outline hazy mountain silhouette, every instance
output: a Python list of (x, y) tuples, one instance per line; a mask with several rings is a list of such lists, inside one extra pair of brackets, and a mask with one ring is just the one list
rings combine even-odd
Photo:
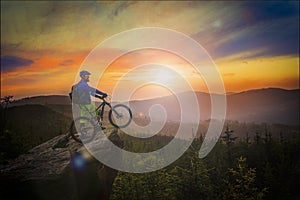
[[(299, 90), (286, 90), (273, 88), (254, 90), (227, 95), (227, 120), (235, 120), (243, 122), (256, 122), (277, 123), (295, 125), (299, 124)], [(141, 112), (147, 114), (150, 107), (155, 104), (159, 104), (163, 105), (167, 113), (171, 114), (167, 116), (169, 120), (176, 121), (180, 120), (180, 108), (179, 104), (174, 96), (164, 97), (155, 99), (139, 101), (133, 101), (130, 105), (133, 110), (137, 113)], [(210, 95), (206, 93), (198, 92), (196, 94), (198, 99), (200, 110), (201, 120), (205, 120), (210, 119), (211, 106)], [(194, 109), (191, 105), (187, 105), (189, 110)], [(181, 93), (180, 96), (187, 95), (187, 93)]]
[(227, 118), (232, 120), (245, 121), (266, 122), (288, 124), (299, 124), (299, 89), (295, 90), (286, 90), (275, 88), (269, 88), (267, 89), (254, 90), (231, 95), (228, 96), (228, 107)]
[(28, 105), (38, 104), (41, 105), (53, 104), (62, 105), (71, 105), (71, 100), (70, 102), (69, 96), (59, 95), (49, 95), (47, 96), (38, 96), (28, 97), (17, 100), (16, 100), (9, 105), (11, 106)]
[[(293, 90), (288, 90), (276, 88), (268, 88), (264, 89), (251, 90), (238, 93), (227, 93), (227, 120), (237, 120), (243, 122), (256, 122), (277, 123), (295, 125), (299, 125), (299, 89)], [(162, 105), (165, 109), (168, 115), (167, 119), (171, 121), (180, 121), (180, 106), (175, 96), (167, 96), (165, 97), (143, 100), (134, 100), (130, 102), (130, 106), (135, 116), (139, 116), (140, 114), (144, 117), (149, 115), (149, 110), (153, 105), (158, 104)], [(59, 112), (62, 106), (53, 106), (54, 104), (59, 105), (70, 105), (70, 100), (68, 96), (52, 95), (54, 96), (40, 96), (27, 98), (15, 101), (10, 105), (13, 106), (28, 104), (39, 104), (46, 105)], [(200, 110), (201, 120), (205, 120), (210, 119), (211, 103), (209, 93), (195, 92), (198, 99)], [(161, 115), (153, 116), (153, 120), (159, 120), (163, 117)], [(64, 114), (72, 110), (64, 108)], [(192, 105), (187, 105), (188, 110), (193, 109)], [(188, 92), (178, 94), (181, 96), (187, 95)]]

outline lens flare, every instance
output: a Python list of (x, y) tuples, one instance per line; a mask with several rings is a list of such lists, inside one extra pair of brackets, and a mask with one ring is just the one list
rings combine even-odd
[(86, 168), (87, 164), (87, 159), (81, 154), (76, 152), (71, 158), (71, 165), (73, 169), (78, 170), (84, 170)]

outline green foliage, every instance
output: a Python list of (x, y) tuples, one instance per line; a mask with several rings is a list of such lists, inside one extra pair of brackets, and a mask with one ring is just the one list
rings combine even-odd
[[(169, 166), (154, 172), (142, 174), (119, 172), (114, 182), (110, 199), (115, 200), (130, 199), (134, 200), (143, 199), (175, 199), (186, 200), (234, 199), (296, 199), (300, 197), (300, 158), (300, 150), (299, 129), (295, 133), (285, 132), (288, 128), (279, 129), (280, 137), (273, 136), (271, 131), (267, 129), (259, 131), (255, 127), (249, 135), (249, 128), (243, 132), (241, 126), (238, 131), (233, 131), (227, 126), (222, 136), (208, 156), (203, 159), (199, 159), (198, 155), (203, 139), (202, 135), (194, 141), (188, 150), (177, 160)], [(4, 109), (0, 107), (1, 125), (4, 119), (6, 125), (2, 129), (0, 136), (0, 164), (4, 164), (4, 160), (15, 157), (35, 146), (57, 135), (67, 133), (71, 119), (68, 109), (61, 106), (26, 105)], [(124, 149), (133, 152), (148, 152), (157, 150), (170, 142), (174, 137), (158, 135), (145, 139), (137, 138), (124, 134), (120, 134), (121, 142), (116, 134), (109, 137), (119, 146), (124, 146)], [(159, 161), (155, 156), (144, 161), (151, 165)], [(242, 135), (246, 138), (235, 138)]]
[[(110, 200), (123, 199), (185, 199), (190, 200), (197, 199), (246, 199), (250, 200), (269, 199), (297, 199), (299, 196), (300, 158), (300, 140), (296, 137), (292, 140), (285, 138), (283, 133), (277, 141), (268, 130), (263, 134), (258, 133), (251, 138), (247, 133), (245, 138), (241, 138), (237, 141), (228, 127), (225, 131), (225, 137), (221, 137), (210, 154), (205, 159), (199, 159), (198, 154), (203, 139), (196, 139), (182, 157), (166, 168), (154, 172), (143, 174), (135, 174), (119, 172), (115, 180)], [(137, 139), (122, 134), (121, 137), (127, 150), (137, 152), (148, 152), (166, 144), (173, 138), (165, 136), (156, 136), (149, 139)]]
[(3, 126), (3, 120), (6, 121), (5, 125), (5, 129), (1, 132), (0, 139), (0, 163), (4, 163), (6, 159), (10, 159), (15, 157), (22, 153), (24, 153), (30, 149), (56, 136), (61, 134), (65, 134), (68, 130), (71, 119), (42, 105), (26, 105), (24, 106), (11, 107), (9, 108), (0, 110), (0, 115), (3, 116), (5, 111), (5, 119), (1, 117), (1, 123)]
[(242, 199), (247, 200), (259, 200), (263, 199), (265, 192), (266, 194), (267, 188), (259, 189), (258, 189), (255, 183), (256, 177), (256, 170), (253, 168), (248, 168), (246, 164), (246, 158), (241, 156), (238, 160), (238, 161), (235, 168), (229, 168), (228, 170), (229, 174), (229, 178), (228, 180), (224, 180), (227, 186), (223, 193), (222, 199), (238, 200)]

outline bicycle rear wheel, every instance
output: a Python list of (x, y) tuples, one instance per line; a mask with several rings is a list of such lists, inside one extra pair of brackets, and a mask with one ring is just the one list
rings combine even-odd
[(130, 108), (125, 105), (121, 104), (116, 104), (118, 105), (113, 106), (109, 112), (109, 120), (112, 125), (117, 128), (123, 128), (129, 125), (132, 119), (132, 113), (130, 109)]
[(72, 138), (76, 141), (80, 143), (87, 143), (91, 141), (92, 141), (95, 136), (96, 132), (96, 128), (94, 120), (92, 120), (86, 117), (79, 117), (72, 121), (72, 122), (70, 126), (70, 134)]

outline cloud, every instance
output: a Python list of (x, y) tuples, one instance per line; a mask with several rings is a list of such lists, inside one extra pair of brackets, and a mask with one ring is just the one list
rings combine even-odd
[(255, 49), (266, 49), (258, 54), (243, 58), (243, 59), (261, 57), (292, 55), (299, 55), (299, 3), (291, 2), (244, 2), (240, 4), (230, 4), (230, 6), (221, 10), (234, 10), (232, 5), (236, 5), (235, 12), (224, 13), (224, 15), (218, 22), (218, 26), (214, 26), (204, 31), (201, 31), (191, 36), (205, 46), (215, 60), (224, 57), (243, 52), (251, 51)]
[(31, 85), (36, 83), (37, 81), (37, 80), (33, 78), (29, 78), (19, 77), (17, 78), (11, 79), (7, 79), (2, 82), (2, 84), (6, 86), (7, 87), (14, 86), (27, 85)]
[(115, 8), (117, 9), (113, 10), (113, 14), (114, 16), (118, 16), (118, 14), (124, 10), (132, 4), (136, 3), (138, 2), (121, 2), (119, 6)]
[[(232, 39), (220, 45), (215, 51), (215, 57), (221, 57), (236, 53), (254, 49), (264, 48), (267, 50), (259, 54), (254, 57), (268, 56), (291, 55), (299, 55), (299, 26), (295, 23), (298, 23), (298, 19), (289, 19), (281, 19), (271, 24), (265, 23), (248, 28), (241, 31), (239, 36)], [(252, 56), (247, 58), (253, 58)]]
[[(48, 82), (50, 78), (57, 84), (61, 83), (60, 87), (69, 89), (69, 82), (73, 81), (78, 69), (93, 48), (113, 35), (132, 28), (153, 27), (163, 27), (178, 31), (190, 36), (201, 44), (218, 64), (229, 64), (220, 68), (227, 73), (226, 78), (237, 80), (234, 84), (238, 86), (239, 77), (244, 74), (249, 75), (253, 66), (261, 75), (261, 79), (265, 76), (262, 70), (278, 72), (272, 80), (278, 76), (283, 76), (278, 73), (288, 68), (270, 68), (264, 64), (266, 59), (275, 55), (293, 57), (299, 63), (293, 55), (299, 56), (299, 2), (294, 1), (280, 2), (226, 2), (218, 1), (214, 2), (194, 1), (185, 2), (181, 1), (165, 1), (161, 2), (141, 1), (132, 6), (132, 2), (76, 1), (30, 1), (22, 2), (6, 1), (1, 4), (1, 55), (13, 56), (13, 61), (8, 61), (7, 57), (1, 57), (1, 64), (2, 72), (7, 72), (1, 78), (6, 80), (2, 87), (7, 83), (9, 78), (13, 84), (13, 79), (38, 78), (39, 91), (45, 91), (42, 87), (53, 88)], [(117, 72), (123, 73), (131, 67), (151, 61), (164, 64), (180, 65), (174, 57), (162, 53), (158, 56), (145, 55), (140, 57), (131, 55), (125, 56), (112, 63), (106, 74), (110, 75), (107, 80), (107, 85), (118, 76)], [(96, 53), (107, 59), (112, 58), (125, 50), (108, 47)], [(260, 68), (255, 68), (250, 58), (264, 61), (263, 63), (255, 62)], [(97, 55), (93, 57), (91, 67), (96, 62), (102, 64)], [(279, 62), (284, 66), (291, 66), (289, 62)], [(230, 72), (237, 74), (229, 77)], [(20, 87), (25, 85), (20, 80)], [(294, 70), (295, 64), (291, 64)], [(246, 67), (250, 71), (244, 71)], [(248, 62), (247, 66), (243, 61)], [(234, 62), (235, 66), (230, 66)], [(31, 90), (36, 90), (33, 86)]]
[(64, 66), (68, 66), (74, 63), (74, 60), (70, 59), (66, 59), (68, 60), (64, 60), (57, 65)]
[(4, 56), (2, 57), (1, 58), (1, 71), (2, 73), (14, 71), (18, 68), (23, 67), (29, 66), (35, 62), (33, 60), (25, 59), (20, 57), (12, 56)]
[(255, 23), (258, 21), (272, 21), (283, 18), (287, 18), (299, 15), (299, 3), (295, 2), (279, 1), (275, 2), (269, 2), (265, 1), (259, 2), (252, 2), (248, 1), (241, 5), (242, 12), (243, 10), (244, 12), (243, 17), (246, 22), (248, 22), (248, 24)]
[(37, 2), (1, 2), (1, 47), (4, 46), (9, 49), (11, 49), (11, 44), (21, 44), (16, 47), (24, 51), (31, 50), (37, 50), (52, 49), (57, 50), (57, 48), (70, 50), (89, 49), (94, 48), (101, 40), (105, 39), (106, 33), (112, 29), (110, 22), (107, 18), (108, 13), (111, 13), (114, 8), (113, 4), (105, 2), (84, 2), (76, 1), (72, 2), (60, 1), (41, 1)]
[(217, 59), (214, 60), (217, 62), (227, 62), (238, 61), (243, 60), (243, 64), (244, 63), (246, 64), (245, 60), (247, 59), (259, 57), (259, 55), (260, 55), (264, 54), (267, 50), (267, 48), (257, 48), (259, 49), (254, 49), (243, 51), (237, 52), (233, 54), (231, 54), (221, 57)]

